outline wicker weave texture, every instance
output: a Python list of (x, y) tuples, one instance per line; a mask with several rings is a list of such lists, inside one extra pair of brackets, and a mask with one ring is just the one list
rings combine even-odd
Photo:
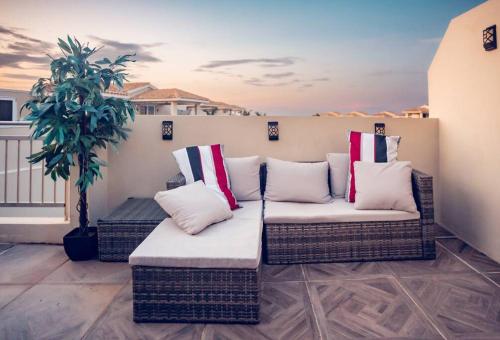
[(413, 170), (412, 175), (413, 194), (419, 211), (421, 216), (422, 239), (423, 255), (423, 259), (434, 259), (436, 255), (435, 250), (434, 215), (433, 188), (433, 177), (416, 170)]
[(138, 266), (133, 266), (133, 306), (134, 322), (198, 322), (221, 323), (259, 323), (260, 288), (260, 269), (218, 269), (182, 268), (169, 268)]
[(412, 176), (413, 194), (421, 216), (420, 220), (396, 221), (337, 223), (307, 224), (265, 224), (264, 229), (264, 253), (267, 263), (274, 264), (361, 261), (386, 260), (435, 259), (433, 191), (432, 177), (413, 169)]
[(186, 180), (182, 173), (178, 173), (178, 174), (171, 178), (167, 181), (166, 186), (167, 190), (171, 190), (184, 185), (186, 184)]
[(297, 224), (266, 224), (264, 238), (265, 258), (269, 264), (312, 263), (323, 262), (335, 262), (410, 259), (422, 258), (423, 254), (422, 247), (422, 232), (419, 219), (405, 221), (333, 223)]
[(153, 199), (147, 198), (129, 198), (108, 216), (97, 221), (99, 259), (102, 261), (121, 261), (126, 262), (130, 254), (153, 230), (158, 225), (168, 216), (165, 212)]

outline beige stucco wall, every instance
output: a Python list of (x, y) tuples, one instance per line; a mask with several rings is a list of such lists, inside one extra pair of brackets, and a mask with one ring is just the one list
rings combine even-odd
[[(291, 160), (308, 161), (323, 160), (327, 152), (347, 152), (347, 133), (349, 129), (371, 132), (375, 122), (385, 122), (388, 134), (401, 135), (400, 159), (413, 161), (414, 167), (434, 175), (438, 174), (438, 121), (434, 119), (387, 119), (312, 117), (268, 117), (208, 116), (138, 116), (131, 127), (132, 131), (128, 140), (119, 145), (117, 153), (110, 148), (101, 154), (102, 158), (108, 161), (108, 167), (103, 169), (104, 180), (99, 180), (90, 190), (90, 215), (92, 222), (105, 215), (128, 197), (153, 196), (158, 190), (164, 190), (166, 180), (179, 171), (171, 154), (173, 150), (190, 145), (197, 145), (213, 143), (224, 143), (226, 156), (244, 156), (257, 154)], [(72, 172), (72, 184), (70, 188), (70, 221), (65, 223), (45, 224), (42, 229), (34, 225), (0, 225), (0, 239), (4, 241), (45, 242), (60, 242), (70, 226), (78, 224), (78, 216), (75, 209), (79, 195), (74, 185), (79, 170), (75, 167)], [(174, 121), (174, 140), (164, 142), (161, 137), (161, 122), (167, 119)], [(271, 142), (267, 136), (267, 123), (270, 119), (279, 121), (280, 131), (280, 140)], [(17, 127), (0, 131), (8, 135), (21, 133), (28, 134), (27, 127)]]
[[(107, 209), (112, 209), (128, 197), (153, 196), (158, 190), (164, 190), (166, 180), (179, 171), (171, 152), (184, 146), (224, 143), (226, 156), (244, 156), (253, 155), (270, 156), (288, 160), (307, 161), (324, 160), (327, 152), (348, 152), (347, 133), (350, 128), (372, 133), (375, 122), (386, 122), (386, 133), (401, 135), (400, 160), (411, 160), (416, 168), (434, 175), (438, 173), (438, 149), (437, 145), (438, 135), (438, 122), (434, 119), (382, 119), (315, 117), (265, 117), (179, 116), (175, 117), (147, 116), (138, 116), (134, 124), (128, 141), (120, 145), (118, 152), (108, 151), (109, 170), (106, 181), (108, 196)], [(163, 141), (161, 137), (161, 124), (164, 119), (174, 120), (174, 137), (172, 141)], [(267, 134), (267, 123), (270, 119), (279, 121), (280, 141), (269, 141)]]
[(500, 49), (487, 52), (482, 47), (482, 30), (489, 26), (495, 24), (500, 35), (500, 0), (491, 0), (452, 20), (429, 70), (429, 101), (431, 116), (439, 118), (439, 172), (440, 220), (447, 228), (472, 245), (500, 262), (500, 185), (497, 179), (500, 172), (500, 132)]

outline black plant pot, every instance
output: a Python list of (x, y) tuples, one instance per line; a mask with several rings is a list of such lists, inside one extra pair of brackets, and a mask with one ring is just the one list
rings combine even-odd
[(63, 240), (64, 246), (65, 251), (68, 257), (73, 261), (80, 261), (89, 260), (95, 258), (97, 254), (97, 227), (89, 227), (87, 233), (82, 235), (79, 228), (74, 229), (64, 236)]

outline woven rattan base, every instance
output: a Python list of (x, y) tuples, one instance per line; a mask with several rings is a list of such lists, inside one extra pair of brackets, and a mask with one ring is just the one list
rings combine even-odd
[(202, 322), (211, 323), (259, 323), (260, 286), (260, 269), (212, 269), (190, 268), (172, 268), (133, 266), (133, 313), (135, 322), (179, 322), (198, 323)]
[(120, 261), (127, 262), (130, 254), (167, 216), (164, 210), (151, 198), (130, 198), (105, 218), (101, 219), (97, 221), (99, 258), (102, 261)]
[(302, 224), (266, 224), (264, 234), (264, 248), (266, 262), (270, 264), (279, 264), (360, 261), (422, 259), (435, 258), (434, 242), (424, 242), (421, 224), (421, 220), (408, 220), (406, 221), (365, 222)]

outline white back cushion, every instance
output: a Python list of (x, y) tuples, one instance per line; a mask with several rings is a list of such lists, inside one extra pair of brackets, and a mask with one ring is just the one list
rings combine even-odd
[(349, 164), (349, 155), (346, 153), (330, 153), (326, 155), (327, 162), (329, 163), (330, 171), (330, 186), (334, 197), (337, 198), (345, 197), (346, 187), (347, 182), (348, 178)]
[(267, 158), (267, 177), (265, 194), (264, 196), (265, 200), (276, 201), (302, 202), (321, 203), (325, 203), (331, 200), (328, 183), (328, 162), (308, 163), (302, 163), (286, 161), (271, 158)]
[(260, 156), (249, 156), (251, 157), (229, 158), (225, 158), (225, 161), (229, 176), (232, 191), (238, 201), (248, 201), (259, 200), (261, 199), (260, 184)]

